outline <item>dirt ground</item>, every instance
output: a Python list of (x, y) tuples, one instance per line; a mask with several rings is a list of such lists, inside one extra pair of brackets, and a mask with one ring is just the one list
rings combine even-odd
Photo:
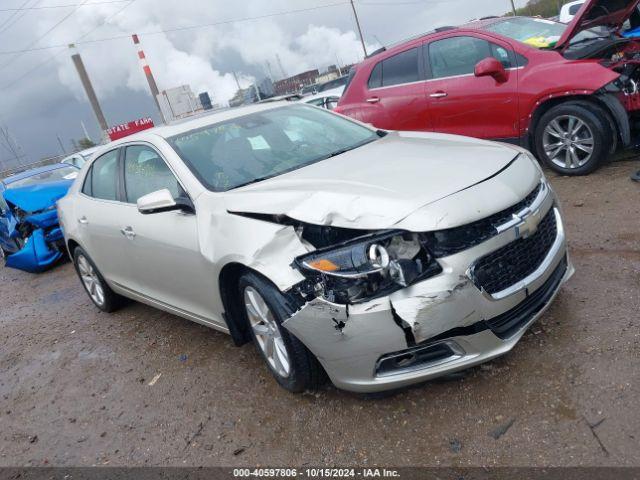
[(339, 391), (329, 385), (317, 394), (292, 395), (275, 385), (251, 344), (238, 349), (227, 336), (182, 319), (135, 303), (112, 315), (100, 313), (88, 300), (69, 262), (38, 276), (0, 267), (0, 466), (33, 465), (226, 465), (303, 466), (307, 465), (468, 466), (513, 466), (640, 465), (640, 185), (630, 182), (629, 175), (640, 163), (621, 160), (586, 178), (551, 178), (563, 202), (572, 255), (577, 271), (546, 315), (528, 333), (509, 355), (457, 376), (380, 397), (362, 396)]

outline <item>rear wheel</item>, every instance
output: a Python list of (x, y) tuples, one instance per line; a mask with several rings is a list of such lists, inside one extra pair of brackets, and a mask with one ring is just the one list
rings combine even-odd
[(552, 108), (542, 116), (535, 130), (535, 144), (539, 159), (547, 166), (560, 174), (573, 176), (586, 175), (596, 170), (600, 165), (606, 161), (615, 142), (615, 135), (605, 114), (600, 108), (584, 103), (565, 103)]
[(266, 363), (268, 368), (278, 383), (284, 388), (292, 392), (299, 392), (316, 389), (323, 380), (323, 370), (314, 356), (297, 338), (292, 335), (282, 326), (282, 322), (291, 316), (294, 310), (289, 306), (285, 297), (265, 279), (248, 271), (239, 278), (239, 297), (242, 301), (242, 313), (251, 333), (254, 344)]
[(101, 310), (108, 313), (112, 312), (121, 306), (123, 298), (119, 295), (112, 291), (90, 258), (82, 248), (78, 247), (73, 252), (73, 259), (75, 268), (78, 275), (85, 290), (94, 304)]

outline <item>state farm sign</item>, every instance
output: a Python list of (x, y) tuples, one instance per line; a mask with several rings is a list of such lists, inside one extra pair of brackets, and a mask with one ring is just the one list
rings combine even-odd
[(154, 127), (153, 120), (149, 117), (147, 117), (112, 127), (107, 130), (107, 133), (111, 141), (114, 141), (119, 139), (144, 130)]

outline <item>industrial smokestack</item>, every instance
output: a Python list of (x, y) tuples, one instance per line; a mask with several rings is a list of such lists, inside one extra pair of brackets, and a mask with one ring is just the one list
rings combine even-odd
[(138, 57), (148, 82), (150, 90), (159, 112), (162, 123), (167, 123), (163, 113), (159, 103), (158, 96), (160, 93), (153, 75), (146, 59), (146, 57), (141, 45), (139, 38), (137, 34), (133, 34), (132, 37), (134, 44), (138, 49)]
[(108, 126), (95, 92), (86, 70), (84, 64), (80, 55), (76, 49), (74, 44), (70, 44), (69, 48), (71, 51), (71, 57), (91, 105), (101, 130), (103, 139), (107, 139), (107, 134)]

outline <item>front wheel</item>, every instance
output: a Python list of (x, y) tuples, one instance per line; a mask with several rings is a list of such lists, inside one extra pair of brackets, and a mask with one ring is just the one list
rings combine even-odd
[(323, 371), (317, 360), (309, 350), (294, 336), (290, 334), (282, 324), (288, 318), (292, 315), (293, 311), (282, 294), (266, 280), (258, 275), (248, 271), (240, 277), (239, 284), (239, 297), (242, 301), (242, 313), (249, 329), (254, 343), (271, 373), (279, 384), (284, 388), (292, 392), (301, 392), (305, 390), (314, 390), (320, 385), (323, 378)]
[(615, 136), (604, 112), (598, 107), (582, 103), (566, 103), (554, 107), (542, 116), (535, 130), (535, 144), (539, 159), (547, 166), (559, 174), (573, 176), (586, 175), (591, 173), (604, 163), (611, 152), (612, 146), (615, 142)]

